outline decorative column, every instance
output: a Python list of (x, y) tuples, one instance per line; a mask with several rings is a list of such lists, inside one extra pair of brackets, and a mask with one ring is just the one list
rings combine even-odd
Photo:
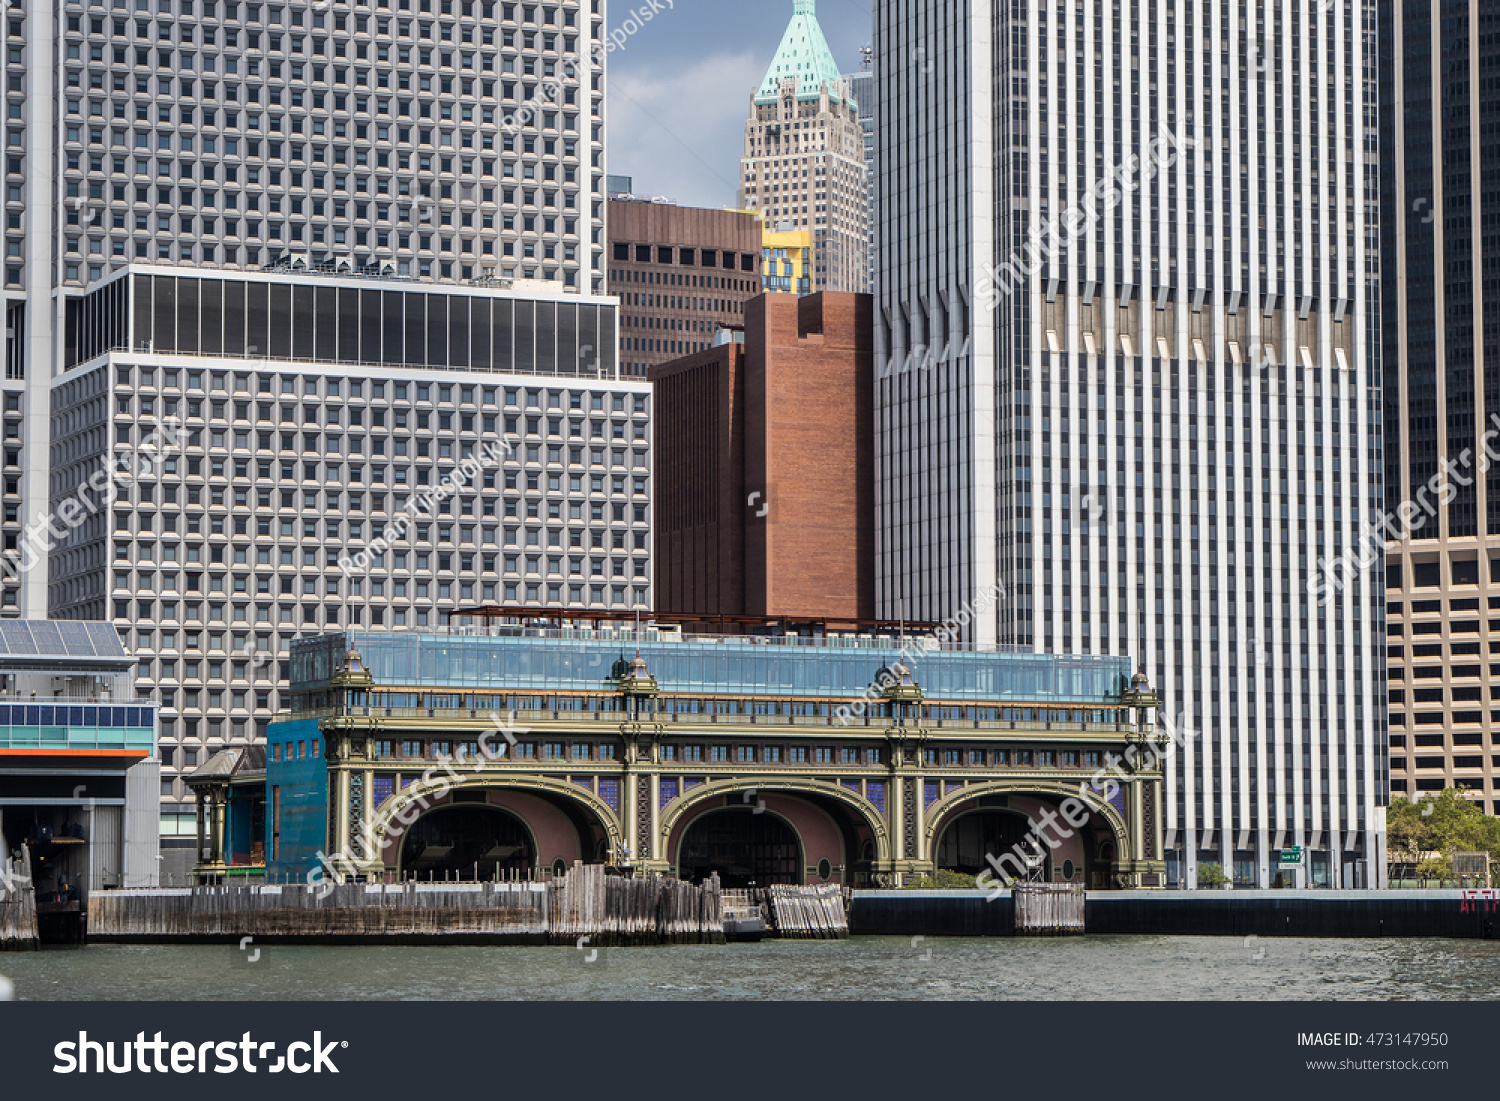
[(1166, 739), (1155, 732), (1154, 714), (1161, 704), (1143, 669), (1133, 676), (1127, 689), (1121, 693), (1121, 701), (1135, 711), (1135, 724), (1128, 736), (1127, 760), (1134, 760), (1126, 787), (1126, 823), (1131, 851), (1130, 860), (1120, 860), (1120, 886), (1160, 888), (1165, 886), (1165, 865), (1162, 849), (1161, 813), (1162, 753)]
[[(644, 870), (660, 870), (652, 861), (650, 850), (654, 849), (645, 836), (654, 827), (656, 819), (652, 808), (643, 809), (640, 803), (640, 789), (635, 768), (641, 752), (640, 742), (649, 738), (645, 752), (654, 760), (656, 737), (659, 732), (649, 703), (658, 696), (658, 685), (637, 648), (635, 656), (615, 679), (615, 686), (622, 698), (628, 721), (621, 726), (626, 772), (619, 815), (621, 830), (621, 844), (629, 849), (631, 866)], [(643, 710), (651, 721), (649, 728), (641, 722)]]

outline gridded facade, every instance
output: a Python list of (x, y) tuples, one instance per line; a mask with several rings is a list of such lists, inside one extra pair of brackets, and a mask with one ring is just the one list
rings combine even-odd
[(1147, 3), (882, 0), (876, 6), (879, 192), (877, 362), (878, 612), (939, 620), (999, 586), (999, 615), (978, 625), (979, 640), (1032, 646), (1040, 652), (1132, 654), (1164, 696), (1166, 713), (1199, 731), (1168, 764), (1165, 816), (1171, 874), (1195, 883), (1199, 862), (1219, 863), (1236, 883), (1270, 885), (1276, 849), (1304, 845), (1312, 883), (1373, 887), (1383, 878), (1387, 788), (1383, 579), (1376, 569), (1354, 576), (1323, 605), (1309, 595), (1321, 558), (1354, 549), (1361, 522), (1381, 505), (1375, 3), (1371, 0), (1299, 5), (1191, 0)]
[[(1493, 443), (1500, 419), (1500, 326), (1497, 322), (1500, 206), (1500, 87), (1491, 75), (1500, 64), (1500, 12), (1492, 3), (1381, 1), (1382, 260), (1403, 277), (1383, 283), (1386, 511), (1394, 516), (1405, 502), (1427, 502), (1410, 538), (1387, 544), (1387, 614), (1392, 792), (1410, 797), (1462, 785), (1491, 813), (1500, 813), (1500, 710), (1491, 710), (1500, 698), (1500, 463), (1480, 474), (1476, 461)], [(1455, 464), (1444, 479), (1444, 459)]]
[[(163, 704), (162, 746), (199, 760), (221, 746), (255, 738), (284, 700), (285, 657), (290, 638), (331, 627), (442, 628), (446, 610), (488, 602), (618, 610), (651, 603), (650, 390), (646, 383), (451, 368), (417, 377), (398, 367), (365, 366), (353, 375), (338, 366), (111, 351), (60, 376), (53, 389), (52, 502), (57, 516), (100, 467), (130, 458), (165, 417), (181, 420), (180, 445), (61, 540), (52, 554), (48, 612), (55, 617), (112, 620), (141, 662), (137, 685)], [(443, 482), (461, 462), (507, 440), (514, 450), (460, 485), (398, 535), (392, 521), (407, 504)], [(181, 789), (167, 784), (164, 811), (176, 815)], [(363, 549), (373, 552), (369, 567), (340, 565)]]
[[(40, 443), (49, 432), (48, 390), (65, 352), (55, 288), (70, 298), (131, 261), (224, 269), (326, 263), (350, 270), (450, 282), (506, 278), (550, 280), (583, 294), (603, 293), (604, 218), (603, 76), (605, 0), (517, 3), (486, 0), (328, 0), (247, 3), (229, 0), (64, 0), (53, 9), (11, 5), (0, 22), (5, 42), (5, 231), (6, 369), (0, 392), (20, 403), (21, 439)], [(5, 476), (5, 515), (36, 515), (49, 499), (45, 449), (22, 448), (18, 477)], [(40, 616), (49, 604), (45, 568), (0, 582), (0, 615), (15, 607)], [(20, 524), (6, 518), (0, 532), (12, 546)]]
[(759, 90), (752, 97), (741, 168), (739, 207), (761, 212), (767, 227), (809, 229), (813, 236), (814, 260), (811, 291), (867, 292), (870, 286), (869, 221), (871, 215), (865, 132), (847, 80), (839, 71), (814, 13), (814, 0), (794, 0), (794, 14)]
[[(602, 274), (602, 91), (590, 51), (602, 38), (602, 3), (495, 3), (488, 0), (373, 0), (367, 3), (240, 3), (227, 0), (103, 0), (62, 5), (60, 29), (11, 8), (8, 46), (12, 73), (51, 62), (58, 72), (55, 119), (48, 133), (41, 108), (10, 92), (9, 149), (40, 143), (18, 169), (45, 179), (55, 149), (59, 199), (53, 279), (65, 286), (91, 282), (129, 258), (253, 268), (284, 252), (335, 253), (360, 264), (390, 263), (397, 275), (466, 280), (483, 274), (558, 279), (565, 285), (602, 291), (588, 276)], [(50, 204), (27, 197), (28, 232), (49, 236)], [(7, 263), (7, 288), (50, 273), (26, 270), (24, 248)]]
[(608, 292), (621, 301), (621, 373), (643, 377), (650, 367), (711, 347), (718, 329), (745, 325), (745, 303), (760, 292), (760, 221), (750, 212), (686, 207), (633, 199), (615, 199), (608, 202), (610, 246)]

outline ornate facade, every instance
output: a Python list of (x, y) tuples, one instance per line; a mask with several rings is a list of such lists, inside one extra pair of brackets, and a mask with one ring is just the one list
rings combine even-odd
[[(865, 637), (688, 637), (651, 625), (636, 631), (503, 628), (511, 637), (343, 633), (298, 642), (293, 651), (294, 724), (316, 720), (327, 764), (326, 833), (317, 851), (283, 850), (273, 870), (302, 870), (315, 858), (347, 875), (504, 878), (582, 860), (694, 878), (716, 871), (728, 885), (780, 882), (894, 884), (941, 869), (1011, 875), (1025, 853), (1040, 853), (1029, 876), (1093, 887), (1158, 886), (1162, 883), (1161, 776), (1150, 694), (1127, 686), (1124, 661), (933, 649), (905, 668), (894, 640)], [(299, 793), (283, 788), (277, 800), (286, 807)], [(273, 759), (267, 783), (279, 784)]]

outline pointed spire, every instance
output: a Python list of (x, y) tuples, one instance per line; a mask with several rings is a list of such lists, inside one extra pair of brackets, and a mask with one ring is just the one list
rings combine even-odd
[(825, 83), (830, 86), (831, 99), (839, 103), (847, 93), (843, 83), (843, 77), (816, 17), (814, 0), (794, 0), (792, 18), (755, 97), (757, 104), (771, 104), (778, 101), (783, 81), (792, 80), (796, 82), (796, 95), (799, 100), (817, 100)]

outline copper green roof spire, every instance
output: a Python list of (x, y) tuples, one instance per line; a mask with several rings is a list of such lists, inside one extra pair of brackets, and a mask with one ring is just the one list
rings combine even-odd
[(833, 101), (840, 101), (844, 95), (842, 75), (815, 15), (815, 0), (793, 0), (793, 16), (755, 97), (755, 103), (762, 104), (774, 103), (779, 99), (781, 81), (792, 79), (797, 81), (796, 97), (800, 100), (817, 100), (824, 84), (830, 84)]

